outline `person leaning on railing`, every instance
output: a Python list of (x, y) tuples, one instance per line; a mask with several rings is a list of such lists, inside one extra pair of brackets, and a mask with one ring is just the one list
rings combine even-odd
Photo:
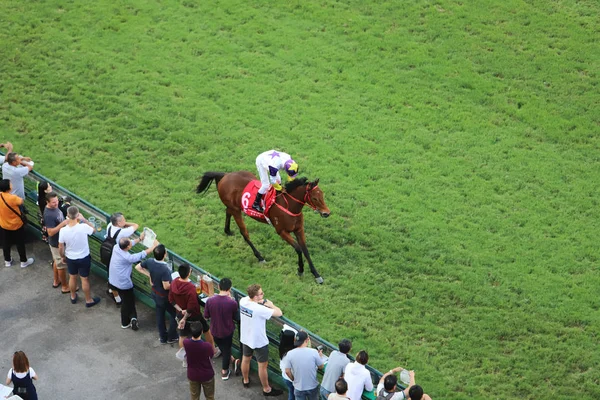
[(14, 152), (12, 152), (7, 154), (5, 162), (2, 166), (2, 170), (3, 178), (11, 180), (12, 188), (11, 193), (16, 195), (23, 199), (25, 199), (24, 183), (23, 178), (28, 175), (33, 168), (31, 164), (31, 159), (28, 157), (23, 157)]
[(264, 298), (264, 293), (260, 285), (254, 284), (248, 287), (247, 291), (248, 295), (240, 300), (240, 341), (242, 344), (242, 366), (243, 384), (245, 388), (250, 388), (250, 382), (249, 376), (250, 364), (253, 354), (255, 354), (258, 365), (259, 378), (263, 389), (263, 396), (276, 396), (281, 395), (283, 391), (271, 387), (268, 380), (269, 341), (266, 332), (266, 321), (273, 317), (278, 317), (282, 316), (282, 312), (280, 308), (274, 305), (273, 302)]
[(67, 225), (68, 221), (64, 216), (62, 212), (59, 208), (59, 200), (56, 193), (52, 192), (45, 195), (46, 199), (44, 211), (42, 215), (46, 228), (48, 237), (48, 241), (53, 261), (53, 287), (57, 289), (60, 285), (63, 295), (70, 292), (67, 275), (67, 265), (64, 263), (59, 250), (59, 233), (62, 228)]
[(327, 400), (330, 393), (335, 392), (335, 385), (338, 379), (344, 375), (344, 370), (350, 361), (347, 355), (351, 351), (352, 343), (349, 339), (342, 339), (338, 345), (339, 351), (334, 350), (330, 353), (320, 390), (321, 400)]
[(121, 317), (121, 328), (125, 329), (130, 328), (134, 331), (138, 331), (139, 327), (135, 302), (134, 286), (131, 278), (132, 270), (132, 264), (139, 262), (152, 252), (159, 243), (155, 240), (152, 246), (137, 253), (129, 253), (132, 247), (144, 239), (144, 233), (142, 233), (139, 239), (131, 240), (126, 237), (122, 237), (114, 247), (109, 266), (110, 271), (109, 278), (109, 287), (119, 292), (122, 298)]
[(397, 377), (395, 374), (404, 370), (402, 367), (398, 367), (389, 371), (382, 376), (375, 391), (375, 396), (383, 397), (387, 400), (402, 400), (406, 399), (415, 400), (432, 400), (428, 395), (423, 393), (423, 389), (418, 385), (416, 385), (415, 380), (414, 371), (408, 371), (410, 381), (407, 387), (402, 391), (396, 393)]
[(347, 365), (344, 372), (344, 378), (348, 384), (348, 397), (352, 400), (360, 400), (362, 397), (363, 389), (369, 392), (373, 390), (373, 385), (370, 373), (366, 368), (369, 358), (368, 353), (364, 350), (358, 351), (358, 353), (354, 362)]
[[(139, 226), (137, 223), (127, 221), (122, 212), (116, 212), (111, 215), (109, 224), (107, 225), (105, 238), (110, 236), (115, 239), (115, 243), (118, 243), (121, 238), (129, 238), (138, 230)], [(118, 308), (122, 305), (122, 300), (117, 289), (108, 285), (107, 294), (115, 303)], [(108, 264), (107, 267), (107, 280), (110, 280), (110, 269)]]
[(178, 313), (179, 320), (178, 324), (179, 332), (179, 347), (183, 348), (183, 342), (186, 337), (191, 337), (191, 330), (190, 323), (199, 321), (202, 325), (206, 341), (210, 343), (214, 346), (214, 340), (210, 331), (208, 324), (202, 315), (199, 304), (195, 286), (189, 279), (191, 268), (189, 264), (185, 263), (178, 267), (179, 277), (173, 280), (171, 284), (168, 298), (170, 303), (172, 304)]

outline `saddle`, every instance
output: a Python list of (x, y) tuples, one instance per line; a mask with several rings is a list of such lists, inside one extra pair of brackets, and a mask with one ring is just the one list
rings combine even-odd
[(241, 199), (241, 207), (245, 214), (255, 219), (263, 222), (267, 222), (266, 216), (271, 206), (275, 203), (276, 191), (272, 186), (269, 190), (263, 197), (262, 204), (265, 213), (261, 213), (251, 208), (259, 189), (262, 185), (259, 180), (254, 180), (247, 184), (243, 191)]

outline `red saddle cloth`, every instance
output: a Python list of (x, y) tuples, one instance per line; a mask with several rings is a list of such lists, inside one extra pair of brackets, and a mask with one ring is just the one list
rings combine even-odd
[(241, 200), (241, 205), (245, 214), (255, 219), (266, 222), (265, 214), (267, 214), (270, 207), (274, 204), (276, 196), (276, 191), (272, 186), (262, 200), (262, 206), (265, 211), (264, 214), (257, 211), (252, 208), (252, 204), (253, 204), (259, 189), (262, 185), (259, 180), (254, 180), (247, 184), (247, 185), (244, 189)]

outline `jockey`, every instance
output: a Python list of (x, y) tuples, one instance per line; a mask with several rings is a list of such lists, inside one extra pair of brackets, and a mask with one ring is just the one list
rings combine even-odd
[(259, 155), (256, 160), (256, 164), (262, 185), (258, 191), (256, 198), (252, 206), (253, 209), (260, 212), (264, 211), (261, 206), (261, 201), (263, 196), (268, 190), (271, 184), (277, 191), (282, 191), (281, 182), (279, 171), (283, 169), (287, 173), (289, 182), (297, 176), (298, 170), (298, 164), (292, 159), (290, 155), (285, 153), (274, 150), (270, 150)]

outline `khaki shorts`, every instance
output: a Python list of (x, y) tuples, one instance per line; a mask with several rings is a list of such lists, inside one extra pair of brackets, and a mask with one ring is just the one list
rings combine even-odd
[(62, 258), (60, 255), (59, 249), (55, 247), (49, 246), (51, 251), (53, 260), (56, 264), (57, 269), (63, 269), (67, 268), (67, 264), (62, 263)]

